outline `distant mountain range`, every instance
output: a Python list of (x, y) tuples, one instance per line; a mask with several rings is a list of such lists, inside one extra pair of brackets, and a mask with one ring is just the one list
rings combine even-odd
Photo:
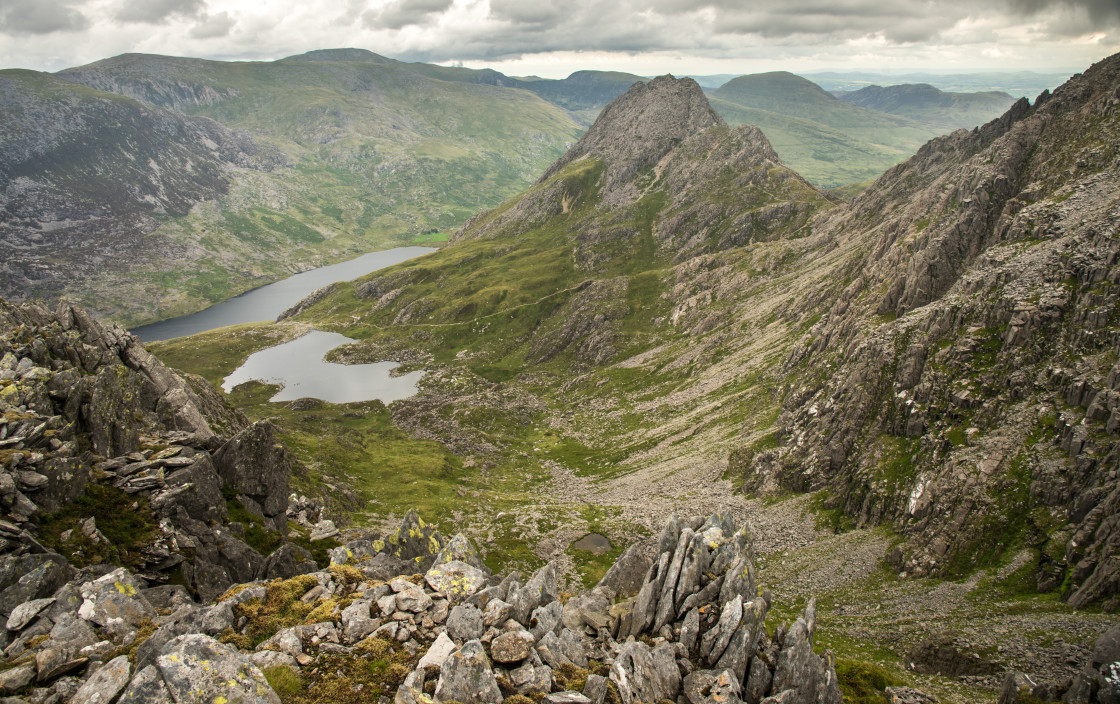
[[(440, 241), (474, 214), (523, 189), (597, 117), (603, 106), (645, 78), (627, 73), (580, 71), (562, 80), (510, 77), (494, 71), (400, 62), (362, 49), (329, 49), (269, 62), (225, 62), (136, 54), (123, 55), (50, 75), (18, 70), (0, 72), (0, 128), (15, 136), (0, 149), (0, 235), (12, 253), (0, 267), (0, 294), (14, 300), (66, 294), (120, 323), (137, 324), (190, 312), (291, 273), (398, 244)], [(738, 77), (708, 91), (714, 108), (730, 125), (756, 124), (770, 140), (781, 160), (817, 186), (836, 187), (869, 180), (913, 153), (927, 139), (958, 126), (975, 126), (1001, 113), (1000, 98), (956, 96), (935, 106), (904, 100), (839, 99), (802, 77), (780, 72)]]

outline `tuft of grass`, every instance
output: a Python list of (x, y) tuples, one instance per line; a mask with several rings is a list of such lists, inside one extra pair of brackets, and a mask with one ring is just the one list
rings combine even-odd
[(284, 665), (276, 665), (262, 669), (262, 673), (271, 687), (285, 704), (304, 694), (306, 690), (306, 683), (298, 671)]
[(838, 659), (835, 664), (838, 681), (845, 701), (854, 704), (888, 704), (889, 699), (884, 690), (888, 687), (903, 684), (882, 667), (870, 662)]
[[(74, 564), (80, 567), (109, 563), (135, 568), (145, 560), (139, 551), (159, 535), (159, 529), (148, 503), (144, 497), (129, 494), (108, 485), (92, 483), (86, 487), (85, 494), (55, 514), (35, 516), (35, 521), (39, 530), (40, 541), (46, 546), (66, 556)], [(95, 543), (83, 534), (80, 524), (91, 516), (95, 519), (96, 527), (110, 541), (108, 546), (102, 541)], [(72, 531), (69, 540), (63, 541), (62, 534), (68, 530)]]

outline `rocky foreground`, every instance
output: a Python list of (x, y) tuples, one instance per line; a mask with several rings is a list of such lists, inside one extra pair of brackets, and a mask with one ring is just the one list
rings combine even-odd
[[(577, 594), (560, 594), (556, 564), (548, 564), (523, 581), (519, 575), (493, 575), (462, 535), (449, 541), (412, 513), (395, 533), (339, 544), (315, 505), (287, 494), (292, 465), (268, 424), (249, 424), (203, 384), (166, 368), (123, 329), (103, 327), (79, 308), (64, 303), (56, 310), (0, 303), (0, 498), (8, 520), (0, 522), (0, 646), (0, 693), (6, 702), (388, 702), (567, 702), (839, 702), (842, 698), (832, 655), (814, 653), (815, 610), (812, 600), (792, 625), (765, 624), (772, 599), (757, 583), (751, 533), (725, 516), (668, 520), (655, 543), (629, 548), (593, 590)], [(1008, 673), (1003, 700), (1116, 701), (1120, 693), (1120, 627), (1100, 637), (1092, 662), (1079, 677), (1060, 688), (1036, 686), (1026, 675)], [(933, 698), (905, 688), (888, 690), (895, 702), (927, 702)], [(139, 522), (115, 525), (123, 514)]]

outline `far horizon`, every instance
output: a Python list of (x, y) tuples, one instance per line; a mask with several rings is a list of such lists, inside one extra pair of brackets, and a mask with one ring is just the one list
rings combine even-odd
[(1120, 4), (1112, 0), (950, 0), (835, 3), (831, 0), (805, 0), (788, 7), (746, 7), (724, 0), (684, 4), (663, 0), (575, 1), (563, 6), (548, 0), (353, 0), (343, 3), (324, 0), (8, 0), (0, 8), (0, 65), (52, 72), (128, 52), (176, 55), (227, 61), (269, 61), (323, 47), (354, 45), (403, 60), (497, 70), (508, 75), (562, 78), (579, 69), (620, 71), (641, 75), (741, 75), (782, 69), (797, 73), (845, 72), (965, 74), (999, 72), (1075, 73), (1120, 50)]

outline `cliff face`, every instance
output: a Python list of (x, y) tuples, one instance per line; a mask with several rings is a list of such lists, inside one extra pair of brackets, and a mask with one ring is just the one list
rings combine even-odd
[(817, 322), (785, 360), (782, 370), (792, 381), (777, 425), (778, 449), (740, 452), (732, 458), (753, 490), (830, 488), (832, 503), (864, 525), (887, 520), (909, 540), (891, 556), (898, 569), (918, 573), (967, 571), (1022, 540), (1039, 549), (1038, 586), (1044, 590), (1060, 587), (1075, 606), (1102, 599), (1115, 609), (1120, 573), (1113, 554), (1120, 503), (1116, 480), (1120, 457), (1116, 354), (1120, 274), (1120, 122), (1120, 57), (1111, 57), (1030, 106), (1022, 100), (998, 120), (971, 132), (961, 131), (929, 143), (916, 156), (888, 172), (849, 207), (823, 214), (812, 225), (819, 245), (850, 247), (857, 253), (841, 267)]
[(0, 71), (0, 241), (7, 252), (0, 267), (0, 294), (15, 300), (56, 293), (72, 280), (90, 278), (106, 270), (126, 271), (144, 261), (168, 255), (146, 237), (168, 216), (185, 216), (196, 203), (221, 197), (230, 186), (229, 168), (261, 166), (260, 152), (253, 142), (206, 118), (186, 116), (120, 96), (91, 90), (44, 74), (28, 71)]

